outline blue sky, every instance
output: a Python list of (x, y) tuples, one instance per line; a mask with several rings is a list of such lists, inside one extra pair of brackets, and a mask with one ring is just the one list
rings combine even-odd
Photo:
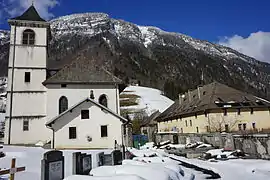
[[(265, 37), (270, 38), (269, 31), (270, 33), (270, 0), (261, 0), (257, 1), (253, 0), (165, 0), (137, 0), (135, 1), (123, 0), (40, 0), (35, 0), (35, 4), (43, 16), (48, 19), (60, 16), (74, 13), (91, 12), (103, 12), (109, 14), (111, 17), (124, 20), (141, 25), (149, 25), (156, 26), (164, 30), (183, 33), (193, 37), (214, 42), (219, 42), (239, 50), (245, 47), (235, 47), (235, 40), (239, 46), (239, 40), (241, 44), (252, 44), (260, 38), (259, 43), (263, 40), (263, 44), (266, 44), (267, 51), (270, 50), (270, 42), (264, 42)], [(15, 15), (22, 11), (30, 4), (32, 0), (0, 0), (0, 18), (1, 20), (0, 29), (8, 29), (8, 25), (5, 22), (8, 17)], [(248, 52), (251, 47), (244, 51)]]

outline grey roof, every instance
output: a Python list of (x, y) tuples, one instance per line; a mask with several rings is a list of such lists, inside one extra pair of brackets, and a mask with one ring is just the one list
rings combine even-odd
[(82, 104), (86, 102), (92, 103), (100, 108), (105, 111), (106, 111), (114, 116), (118, 118), (124, 123), (129, 123), (129, 121), (123, 117), (114, 112), (108, 108), (89, 98), (87, 98), (83, 100), (74, 105), (62, 113), (52, 119), (46, 123), (46, 127), (47, 126), (51, 127), (51, 124), (55, 122), (57, 120), (64, 115), (77, 107)]
[[(217, 82), (213, 82), (213, 83), (203, 86), (198, 89), (185, 93), (183, 98), (176, 100), (174, 104), (172, 105), (156, 118), (157, 121), (163, 121), (187, 116), (191, 115), (195, 115), (197, 113), (202, 113), (208, 110), (216, 109), (233, 108), (270, 108), (270, 102), (266, 100), (244, 92), (238, 90)], [(198, 97), (200, 92), (200, 98)]]
[(158, 122), (154, 121), (161, 113), (161, 112), (157, 110), (158, 111), (156, 111), (149, 116), (148, 118), (144, 119), (141, 123), (141, 127), (144, 127), (149, 125), (153, 125), (157, 123)]
[(11, 19), (12, 20), (18, 20), (33, 21), (37, 21), (46, 22), (45, 20), (41, 18), (34, 6), (33, 5), (29, 7), (22, 15)]
[[(78, 57), (80, 58), (71, 62), (71, 64), (67, 65), (60, 70), (54, 75), (49, 78), (42, 83), (45, 84), (59, 84), (64, 83), (69, 84), (74, 83), (83, 84), (81, 83), (92, 84), (97, 84), (101, 83), (108, 84), (106, 83), (113, 84), (118, 84), (122, 83), (122, 81), (111, 73), (107, 71), (104, 67), (100, 67), (92, 63), (94, 62), (89, 59), (83, 58)], [(96, 57), (94, 58), (98, 58), (100, 57)], [(94, 59), (97, 60), (99, 59)]]

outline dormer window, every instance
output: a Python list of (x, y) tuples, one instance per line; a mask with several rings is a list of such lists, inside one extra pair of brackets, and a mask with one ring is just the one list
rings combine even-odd
[(30, 29), (26, 29), (23, 33), (22, 42), (22, 44), (27, 45), (34, 45), (35, 43), (35, 33), (34, 31)]

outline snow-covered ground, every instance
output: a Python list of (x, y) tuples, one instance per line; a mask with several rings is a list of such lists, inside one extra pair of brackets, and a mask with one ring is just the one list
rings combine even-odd
[(145, 112), (149, 115), (150, 115), (157, 110), (158, 110), (161, 112), (165, 111), (165, 110), (175, 102), (163, 95), (161, 91), (157, 89), (139, 86), (130, 86), (126, 88), (121, 94), (134, 94), (138, 96), (137, 101), (138, 105), (132, 106), (125, 106), (121, 107), (122, 110), (127, 109), (131, 111), (133, 111), (132, 110), (136, 112), (141, 110), (145, 110)]
[[(0, 169), (3, 168), (10, 168), (11, 159), (14, 157), (16, 158), (16, 166), (18, 167), (23, 166), (27, 167), (25, 172), (21, 172), (16, 174), (16, 180), (40, 180), (41, 174), (41, 162), (44, 152), (49, 151), (42, 148), (36, 147), (24, 147), (8, 146), (4, 146), (4, 148), (0, 150), (6, 153), (6, 157), (0, 159)], [(66, 177), (72, 175), (72, 153), (76, 151), (74, 150), (64, 150), (65, 162), (65, 175)], [(85, 151), (77, 150), (80, 152), (91, 154), (92, 154), (92, 157), (96, 155), (99, 152), (111, 153), (111, 150), (83, 150)]]
[[(129, 151), (138, 156), (131, 160), (123, 160), (123, 166), (103, 167), (94, 168), (90, 173), (96, 177), (80, 176), (72, 176), (72, 152), (75, 151), (67, 150), (64, 151), (65, 161), (65, 174), (66, 180), (101, 180), (132, 179), (136, 180), (149, 179), (162, 180), (166, 179), (175, 180), (181, 179), (186, 180), (190, 180), (194, 175), (196, 180), (206, 179), (207, 175), (199, 171), (182, 166), (178, 166), (179, 162), (170, 159), (170, 157), (207, 169), (211, 170), (220, 175), (222, 180), (238, 180), (239, 178), (247, 180), (265, 180), (270, 178), (270, 161), (262, 160), (250, 160), (236, 159), (225, 161), (212, 162), (210, 161), (204, 161), (197, 159), (185, 159), (187, 158), (166, 154), (163, 150), (157, 149), (149, 149), (137, 150), (133, 148)], [(6, 157), (0, 159), (0, 168), (9, 168), (12, 157), (16, 157), (16, 166), (26, 166), (26, 172), (21, 172), (16, 174), (16, 180), (27, 180), (31, 179), (36, 180), (40, 180), (41, 170), (41, 160), (44, 154), (47, 150), (40, 148), (26, 147), (4, 146), (3, 151), (6, 153)], [(104, 151), (109, 154), (112, 150), (91, 150), (87, 151), (80, 151), (85, 152), (95, 155), (100, 151)], [(158, 155), (154, 157), (148, 157), (154, 154)]]

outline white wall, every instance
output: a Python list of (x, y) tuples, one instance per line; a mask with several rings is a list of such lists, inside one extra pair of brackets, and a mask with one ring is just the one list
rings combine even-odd
[[(58, 108), (59, 110), (59, 101), (60, 97), (64, 96), (67, 97), (68, 101), (68, 107), (70, 107), (88, 97), (90, 97), (90, 90), (94, 90), (95, 101), (99, 102), (98, 101), (99, 97), (103, 94), (107, 95), (108, 104), (108, 108), (112, 110), (114, 112), (118, 112), (120, 115), (119, 106), (119, 102), (115, 102), (120, 100), (118, 98), (117, 100), (118, 94), (118, 90), (114, 88), (116, 87), (113, 85), (69, 85), (68, 84), (66, 88), (61, 88), (61, 85), (47, 85), (47, 115), (47, 119), (48, 121), (58, 115), (59, 115)], [(117, 106), (118, 103), (118, 108)]]
[[(29, 119), (29, 131), (23, 131), (23, 119), (19, 118), (21, 119), (12, 119), (11, 130), (11, 144), (35, 144), (39, 141), (41, 140), (45, 142), (48, 140), (50, 140), (50, 137), (52, 134), (50, 129), (46, 128), (45, 124), (46, 118), (33, 118)], [(9, 128), (9, 124), (7, 120), (5, 124), (5, 128), (6, 130)], [(7, 143), (8, 133), (5, 133), (5, 143)]]
[[(71, 112), (67, 113), (56, 121), (53, 127), (56, 129), (55, 136), (55, 148), (61, 149), (64, 148), (113, 148), (115, 140), (116, 140), (118, 144), (122, 144), (121, 137), (121, 121), (117, 118), (109, 113), (104, 112), (98, 107), (94, 105), (90, 102), (85, 102), (76, 108)], [(77, 139), (69, 139), (69, 127), (76, 127), (77, 135)], [(81, 119), (81, 109), (89, 109), (90, 115), (90, 119)], [(108, 137), (101, 137), (101, 125), (108, 125)], [(87, 136), (92, 136), (92, 141), (90, 142), (87, 141)]]
[[(30, 27), (16, 27), (17, 34), (16, 35), (16, 44), (22, 44), (22, 34), (24, 30), (29, 29), (33, 30), (34, 31), (36, 36), (35, 40), (35, 44), (38, 45), (46, 45), (47, 43), (47, 30), (46, 28)], [(14, 35), (15, 27), (13, 26), (11, 26), (10, 41), (13, 45), (14, 39)]]
[[(46, 70), (42, 70), (34, 69), (36, 70), (30, 69), (14, 69), (14, 80), (13, 91), (46, 91), (46, 87), (44, 86), (43, 86), (42, 82), (45, 81), (46, 75)], [(25, 72), (30, 72), (30, 83), (26, 83), (24, 77), (25, 79)], [(6, 90), (10, 91), (11, 89), (11, 79), (8, 84), (8, 89)], [(8, 73), (8, 77), (11, 77), (12, 74), (11, 69)]]
[[(47, 48), (46, 50), (47, 42), (47, 28), (37, 28), (17, 27), (15, 48), (14, 79), (13, 83), (14, 87), (13, 91), (46, 91), (46, 87), (41, 84), (46, 78)], [(42, 116), (46, 116), (46, 104), (47, 100), (46, 96), (46, 92), (40, 93), (41, 92), (21, 93), (15, 92), (13, 95), (13, 100), (12, 117), (17, 116), (18, 118), (12, 119), (11, 130), (11, 144), (33, 144), (40, 140), (47, 141), (51, 134), (49, 129), (45, 127), (46, 118), (36, 118)], [(28, 46), (22, 45), (22, 34), (25, 29), (32, 29), (35, 33), (35, 44)], [(9, 67), (13, 66), (13, 58), (14, 48), (11, 44), (9, 60)], [(7, 90), (11, 91), (12, 69), (9, 69), (8, 76), (8, 86)], [(25, 118), (29, 119), (29, 131), (23, 131), (23, 121)], [(24, 80), (25, 72), (31, 72), (31, 79), (30, 83), (25, 83)], [(10, 106), (10, 93), (8, 93), (7, 100), (7, 116), (9, 116)], [(11, 30), (11, 37), (10, 41), (13, 45), (14, 31), (15, 29), (12, 25)], [(5, 132), (6, 138), (5, 143), (7, 143), (8, 131), (9, 127), (7, 127)], [(37, 116), (35, 117), (28, 117), (30, 116)], [(8, 126), (9, 123), (5, 124)], [(45, 69), (38, 69), (43, 68)]]
[[(46, 116), (46, 93), (14, 93), (13, 95), (13, 99), (12, 116), (37, 116), (37, 115), (41, 116)], [(7, 107), (6, 112), (7, 116), (9, 116), (10, 108), (10, 103), (7, 103)], [(7, 97), (9, 101), (10, 99), (10, 92)]]
[[(15, 59), (15, 67), (33, 67), (46, 68), (46, 57), (47, 59), (46, 52), (46, 47), (27, 46), (16, 46), (15, 49), (15, 54), (16, 52)], [(14, 47), (12, 46), (10, 46), (9, 67), (12, 67), (13, 61), (13, 51)]]

